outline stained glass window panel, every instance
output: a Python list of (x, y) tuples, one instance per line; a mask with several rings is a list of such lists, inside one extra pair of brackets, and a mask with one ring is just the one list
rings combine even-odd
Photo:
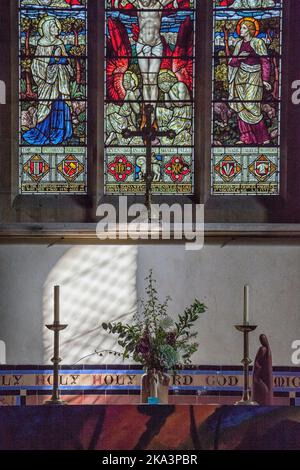
[(87, 185), (86, 177), (87, 173), (87, 48), (87, 2), (83, 0), (21, 0), (19, 12), (20, 36), (19, 55), (20, 85), (19, 108), (20, 123), (19, 130), (20, 156), (20, 193), (25, 194), (58, 194), (62, 193), (85, 194)]
[(281, 7), (281, 4), (282, 0), (215, 0), (215, 4), (216, 8), (220, 8), (222, 9), (226, 8), (235, 9), (245, 9), (243, 8), (249, 9), (277, 7)]
[(64, 9), (75, 9), (86, 8), (87, 4), (87, 0), (20, 0), (20, 4), (21, 8), (26, 7), (30, 7), (40, 9), (42, 8), (47, 9), (47, 8), (51, 9), (55, 8)]
[(212, 193), (216, 195), (228, 195), (232, 194), (243, 195), (278, 195), (280, 190), (280, 120), (281, 98), (281, 53), (282, 31), (282, 0), (215, 0), (214, 7), (213, 72), (212, 121)]
[[(137, 194), (145, 192), (146, 159), (145, 143), (142, 133), (146, 124), (145, 107), (148, 103), (153, 105), (152, 130), (159, 133), (173, 130), (175, 135), (172, 139), (165, 136), (155, 136), (152, 141), (152, 170), (153, 174), (152, 191), (156, 194), (192, 194), (194, 181), (194, 46), (195, 24), (195, 2), (188, 0), (137, 0), (126, 1), (106, 0), (106, 54), (105, 121), (105, 186), (107, 194)], [(127, 128), (134, 135), (124, 137), (122, 131)]]

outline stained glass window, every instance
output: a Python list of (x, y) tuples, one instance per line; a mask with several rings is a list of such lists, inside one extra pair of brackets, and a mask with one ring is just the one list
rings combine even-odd
[[(106, 193), (111, 194), (121, 193), (136, 194), (145, 193), (146, 157), (145, 141), (141, 135), (146, 123), (145, 105), (151, 104), (153, 108), (151, 127), (153, 131), (152, 148), (152, 193), (157, 194), (192, 194), (194, 174), (194, 55), (195, 0), (106, 0), (106, 34), (105, 141), (105, 179)], [(164, 132), (169, 130), (175, 131), (173, 137), (157, 136), (155, 132)], [(122, 133), (124, 128), (136, 134), (129, 137)]]
[(64, 193), (79, 194), (86, 194), (87, 154), (86, 150), (87, 140), (86, 124), (87, 120), (87, 0), (20, 0), (19, 9), (20, 41), (19, 50), (20, 90), (19, 111), (20, 121), (19, 132), (20, 154), (20, 192), (24, 194)]
[(243, 195), (278, 195), (280, 188), (280, 119), (281, 91), (281, 48), (282, 26), (282, 0), (214, 0), (213, 92), (212, 149), (212, 193), (216, 195), (228, 195), (232, 194)]

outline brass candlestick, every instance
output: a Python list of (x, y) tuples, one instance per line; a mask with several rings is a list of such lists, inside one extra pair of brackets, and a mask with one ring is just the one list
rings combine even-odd
[(244, 325), (235, 325), (235, 328), (239, 331), (243, 333), (244, 347), (244, 355), (242, 360), (244, 381), (243, 388), (243, 395), (241, 400), (235, 403), (235, 405), (243, 405), (247, 406), (258, 405), (257, 403), (251, 400), (251, 392), (249, 386), (249, 366), (252, 361), (249, 356), (249, 333), (253, 331), (257, 328), (257, 325), (242, 324)]
[(67, 403), (60, 399), (59, 380), (59, 363), (61, 362), (61, 358), (59, 356), (59, 332), (65, 329), (69, 325), (60, 324), (59, 315), (59, 287), (55, 285), (54, 292), (54, 323), (50, 325), (45, 325), (49, 330), (54, 332), (54, 355), (51, 361), (53, 364), (53, 388), (52, 395), (51, 399), (45, 402), (45, 404), (50, 405), (63, 405)]

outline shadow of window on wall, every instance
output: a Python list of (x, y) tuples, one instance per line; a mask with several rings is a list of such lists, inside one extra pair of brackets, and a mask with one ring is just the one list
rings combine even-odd
[[(105, 333), (101, 326), (102, 322), (107, 321), (130, 320), (136, 309), (136, 286), (137, 248), (133, 246), (76, 246), (67, 251), (56, 264), (49, 274), (44, 286), (43, 299), (43, 324), (53, 323), (53, 285), (60, 285), (60, 323), (69, 324), (68, 328), (61, 333), (61, 347), (60, 354), (63, 364), (72, 365), (78, 362), (82, 364), (120, 363), (121, 359), (110, 355), (102, 358), (94, 352), (98, 350), (116, 349), (116, 340)], [(43, 333), (44, 363), (49, 363), (53, 353), (53, 335), (45, 328)]]

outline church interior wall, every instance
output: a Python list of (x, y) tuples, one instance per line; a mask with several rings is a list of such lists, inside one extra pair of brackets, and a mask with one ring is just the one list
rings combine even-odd
[(120, 363), (120, 359), (110, 356), (102, 358), (92, 353), (97, 349), (115, 349), (115, 342), (101, 331), (101, 321), (130, 319), (135, 310), (137, 298), (144, 297), (144, 279), (152, 267), (157, 283), (158, 291), (162, 300), (169, 294), (172, 298), (170, 305), (170, 314), (177, 315), (196, 298), (207, 304), (208, 310), (198, 321), (199, 351), (193, 356), (193, 362), (198, 365), (238, 365), (241, 359), (242, 341), (233, 326), (242, 321), (244, 283), (250, 285), (250, 320), (259, 326), (251, 338), (250, 351), (253, 358), (259, 345), (258, 335), (265, 332), (271, 343), (274, 365), (291, 366), (292, 343), (298, 339), (300, 300), (298, 281), (300, 274), (300, 247), (293, 245), (261, 245), (215, 244), (207, 245), (200, 251), (186, 251), (183, 245), (167, 246), (148, 245), (144, 246), (27, 246), (0, 246), (0, 339), (6, 343), (6, 363), (11, 364), (48, 364), (51, 357), (51, 336), (43, 325), (52, 320), (53, 310), (52, 286), (58, 283), (61, 287), (61, 321), (70, 325), (61, 336), (61, 355), (65, 364), (73, 364), (86, 355), (84, 364)]

